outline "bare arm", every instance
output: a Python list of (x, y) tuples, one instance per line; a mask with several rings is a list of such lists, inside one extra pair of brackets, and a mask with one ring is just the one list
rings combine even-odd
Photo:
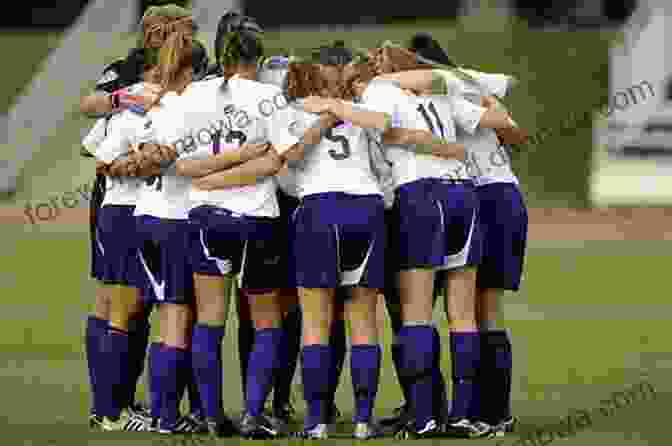
[(445, 80), (433, 70), (412, 70), (380, 75), (377, 79), (396, 82), (401, 89), (419, 91), (430, 91), (434, 94), (446, 94), (448, 90)]
[(170, 146), (154, 144), (142, 144), (141, 149), (130, 153), (126, 156), (118, 158), (111, 163), (107, 165), (107, 175), (112, 176), (146, 177), (160, 174), (162, 169), (171, 164), (178, 156), (177, 152), (174, 147)]
[(366, 109), (353, 104), (347, 103), (341, 100), (311, 96), (304, 100), (303, 106), (306, 111), (320, 114), (325, 113), (329, 113), (341, 120), (352, 122), (356, 126), (368, 129), (374, 129), (385, 132), (391, 126), (392, 118), (390, 114)]
[(198, 178), (194, 178), (192, 184), (195, 188), (208, 191), (212, 190), (238, 187), (255, 184), (260, 180), (266, 177), (274, 175), (282, 168), (283, 162), (282, 158), (278, 155), (275, 149), (269, 149), (266, 154), (260, 157), (246, 162), (231, 168)]
[(91, 119), (112, 113), (113, 109), (110, 95), (103, 93), (97, 92), (83, 97), (80, 102), (80, 112)]
[(462, 161), (466, 160), (466, 150), (463, 144), (447, 142), (442, 139), (435, 136), (430, 132), (425, 130), (420, 130), (397, 128), (390, 128), (383, 135), (383, 143), (395, 145), (414, 145), (416, 153), (427, 154), (448, 159), (456, 159)]
[(222, 170), (228, 169), (236, 165), (241, 164), (264, 155), (268, 149), (269, 144), (264, 143), (260, 144), (246, 144), (235, 150), (227, 151), (198, 160), (183, 159), (176, 162), (176, 169), (177, 175), (197, 178), (206, 176)]
[(321, 113), (319, 120), (304, 133), (300, 141), (282, 154), (283, 158), (291, 163), (292, 162), (300, 160), (304, 158), (306, 151), (318, 144), (322, 138), (324, 131), (334, 126), (338, 122), (338, 118), (332, 114), (328, 113)]

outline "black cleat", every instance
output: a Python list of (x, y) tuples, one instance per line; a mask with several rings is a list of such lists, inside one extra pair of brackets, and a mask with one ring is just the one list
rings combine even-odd
[(395, 409), (392, 416), (381, 419), (379, 422), (380, 427), (387, 433), (396, 434), (412, 421), (412, 414), (409, 404), (405, 402), (399, 407)]
[(92, 413), (92, 414), (89, 415), (89, 428), (92, 429), (100, 429), (103, 421), (103, 417)]
[(223, 414), (218, 419), (209, 419), (203, 420), (203, 425), (207, 433), (214, 437), (221, 438), (226, 438), (234, 436), (240, 433), (236, 425), (229, 417)]
[(492, 428), (494, 432), (495, 436), (500, 437), (504, 436), (506, 433), (510, 433), (514, 432), (516, 426), (518, 421), (515, 417), (510, 416), (492, 425)]
[(281, 434), (271, 422), (268, 418), (262, 415), (262, 416), (255, 417), (247, 413), (242, 416), (239, 428), (241, 436), (247, 439), (263, 440), (279, 438)]
[(490, 438), (496, 436), (492, 426), (486, 423), (478, 421), (471, 421), (465, 418), (452, 418), (445, 424), (443, 429), (447, 437), (458, 438)]

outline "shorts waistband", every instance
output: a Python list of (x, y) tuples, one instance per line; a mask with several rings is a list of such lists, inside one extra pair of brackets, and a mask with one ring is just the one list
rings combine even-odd
[(194, 209), (207, 209), (211, 212), (216, 215), (228, 216), (228, 217), (245, 219), (253, 221), (266, 222), (273, 222), (279, 219), (275, 217), (259, 216), (253, 216), (241, 213), (231, 211), (227, 209), (215, 207), (215, 206), (204, 205)]

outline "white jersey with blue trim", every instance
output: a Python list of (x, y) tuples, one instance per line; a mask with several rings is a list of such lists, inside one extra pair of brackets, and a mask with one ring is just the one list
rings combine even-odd
[[(458, 142), (462, 143), (467, 147), (469, 171), (477, 185), (484, 185), (494, 183), (508, 183), (519, 184), (518, 179), (512, 168), (509, 155), (505, 147), (501, 146), (494, 130), (481, 128), (477, 128), (473, 134), (458, 130)], [(501, 98), (505, 96), (510, 88), (513, 78), (503, 74), (495, 74), (483, 73), (473, 70), (461, 69), (473, 78), (473, 82), (456, 76), (451, 71), (437, 70), (445, 80), (447, 84), (456, 85), (460, 96), (474, 104), (480, 104), (482, 96), (489, 95)]]
[[(188, 214), (192, 204), (189, 198), (189, 191), (192, 179), (179, 176), (177, 176), (174, 162), (159, 175), (144, 179), (134, 214), (137, 216), (144, 215), (173, 220), (184, 220), (188, 218)], [(173, 142), (172, 136), (175, 131), (175, 120), (171, 117), (181, 109), (183, 96), (194, 88), (194, 84), (190, 84), (180, 97), (173, 92), (167, 93), (161, 100), (160, 104), (148, 112), (149, 124), (142, 135), (137, 136), (140, 142), (155, 142), (161, 144), (169, 144)]]
[[(371, 166), (370, 149), (370, 139), (367, 131), (348, 122), (343, 123), (329, 130), (317, 145), (307, 149), (303, 159), (294, 170), (298, 195), (302, 198), (308, 195), (329, 192), (339, 192), (356, 195), (383, 194)], [(302, 122), (302, 128), (308, 128), (320, 119), (317, 114), (304, 112), (300, 100), (290, 106), (295, 115), (293, 119)], [(355, 106), (365, 108), (360, 103)]]
[[(443, 96), (411, 96), (402, 91), (396, 82), (375, 80), (367, 86), (363, 96), (364, 102), (378, 111), (392, 114), (394, 127), (418, 130), (427, 130), (447, 142), (456, 142), (456, 123), (472, 132), (480, 120), (484, 109), (471, 107), (464, 101), (455, 101), (455, 97)], [(466, 163), (456, 160), (446, 159), (431, 155), (418, 154), (408, 147), (389, 145), (386, 149), (386, 157), (391, 161), (395, 187), (425, 178), (469, 179)]]
[[(148, 120), (145, 116), (130, 110), (125, 110), (106, 118), (102, 118), (98, 120), (92, 129), (82, 142), (85, 148), (99, 160), (108, 164), (120, 157), (127, 155), (133, 150), (137, 135), (142, 134)], [(135, 206), (139, 195), (142, 179), (131, 177), (114, 177), (106, 176), (106, 192), (101, 206), (112, 205), (118, 205)], [(142, 83), (129, 87), (129, 93), (138, 94), (145, 87)]]
[[(219, 78), (204, 82), (187, 94), (183, 94), (178, 112), (171, 116), (174, 132), (167, 142), (184, 147), (182, 157), (187, 156), (192, 159), (202, 159), (227, 150), (234, 150), (246, 143), (271, 143), (280, 153), (297, 143), (302, 135), (291, 131), (285, 110), (284, 96), (278, 87), (234, 76), (227, 81)], [(193, 206), (211, 205), (245, 215), (273, 217), (280, 216), (276, 195), (276, 183), (273, 177), (268, 177), (252, 185), (207, 191), (190, 186), (189, 197)]]

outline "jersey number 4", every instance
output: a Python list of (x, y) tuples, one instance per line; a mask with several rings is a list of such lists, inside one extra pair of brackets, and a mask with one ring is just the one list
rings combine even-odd
[[(441, 120), (433, 102), (429, 102), (427, 107), (432, 114), (436, 121), (436, 128), (433, 122), (423, 104), (418, 105), (417, 109), (422, 115), (428, 127), (433, 134), (442, 138), (445, 138), (445, 131), (443, 123)], [(437, 133), (437, 126), (439, 131)]]
[(329, 128), (325, 134), (326, 139), (332, 142), (340, 144), (340, 151), (332, 148), (328, 152), (331, 158), (335, 160), (343, 160), (349, 158), (351, 155), (351, 148), (348, 140), (345, 136), (341, 135), (333, 135), (333, 128)]

